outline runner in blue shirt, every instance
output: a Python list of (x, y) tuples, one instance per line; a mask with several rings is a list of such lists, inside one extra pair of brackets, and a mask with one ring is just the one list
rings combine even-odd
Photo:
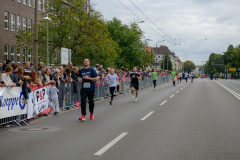
[(117, 85), (119, 85), (119, 81), (118, 76), (115, 72), (114, 74), (114, 68), (111, 68), (110, 70), (110, 74), (108, 74), (106, 79), (110, 90), (111, 97), (111, 101), (109, 103), (112, 105), (113, 98), (115, 89), (116, 89)]
[(94, 118), (94, 113), (93, 115), (94, 107), (94, 100), (93, 100), (95, 93), (95, 83), (97, 80), (97, 74), (94, 68), (90, 67), (90, 61), (89, 59), (85, 59), (84, 62), (84, 68), (83, 68), (79, 70), (78, 80), (81, 84), (82, 82), (82, 87), (80, 92), (81, 98), (81, 107), (82, 117), (79, 118), (80, 121), (86, 121), (86, 100), (88, 97), (89, 103), (90, 119), (93, 120)]

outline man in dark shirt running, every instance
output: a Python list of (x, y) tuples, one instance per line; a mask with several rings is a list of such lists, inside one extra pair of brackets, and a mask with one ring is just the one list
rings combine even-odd
[(91, 67), (90, 66), (90, 61), (89, 59), (85, 59), (84, 62), (84, 68), (83, 68), (79, 70), (78, 80), (81, 84), (82, 82), (82, 87), (80, 92), (81, 98), (81, 107), (82, 117), (79, 118), (80, 121), (86, 121), (86, 107), (87, 97), (89, 102), (90, 120), (92, 120), (94, 119), (94, 98), (93, 100), (95, 93), (95, 83), (97, 80), (97, 74), (95, 70)]
[[(131, 82), (130, 86), (133, 100), (135, 97), (135, 101), (137, 101), (139, 87), (139, 83), (138, 80), (141, 80), (141, 76), (140, 75), (137, 71), (137, 68), (135, 67), (134, 66), (133, 71), (130, 75), (129, 79), (129, 83)], [(135, 88), (136, 96), (134, 96), (134, 95), (134, 90)]]

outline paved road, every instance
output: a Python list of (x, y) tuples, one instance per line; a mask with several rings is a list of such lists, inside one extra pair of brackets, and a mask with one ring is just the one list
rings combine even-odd
[(40, 160), (44, 159), (57, 160), (189, 160), (233, 160), (240, 159), (240, 110), (239, 99), (219, 84), (220, 83), (239, 94), (240, 81), (226, 81), (220, 80), (216, 82), (208, 79), (198, 79), (191, 83), (182, 82), (175, 87), (170, 83), (159, 85), (155, 91), (151, 87), (140, 91), (138, 102), (133, 101), (130, 94), (123, 95), (115, 98), (113, 107), (106, 101), (96, 104), (95, 117), (94, 121), (88, 120), (84, 123), (78, 121), (80, 114), (80, 110), (75, 110), (61, 115), (61, 116), (49, 118), (42, 120), (30, 125), (28, 128), (44, 127), (50, 129), (44, 132), (35, 131), (31, 132), (27, 131), (21, 131), (27, 127), (18, 127), (8, 130), (4, 129), (0, 129), (0, 145), (1, 143), (0, 156), (0, 160)]

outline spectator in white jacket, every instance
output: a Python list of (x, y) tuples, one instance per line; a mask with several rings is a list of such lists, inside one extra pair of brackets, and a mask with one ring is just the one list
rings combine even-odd
[(1, 81), (3, 81), (4, 82), (6, 87), (16, 87), (16, 86), (15, 82), (14, 84), (11, 78), (10, 77), (11, 73), (12, 75), (13, 69), (11, 66), (7, 66), (5, 70), (5, 73), (2, 73), (1, 76)]

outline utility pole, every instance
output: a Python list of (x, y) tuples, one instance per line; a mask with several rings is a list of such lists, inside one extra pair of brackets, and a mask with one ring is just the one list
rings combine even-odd
[(38, 0), (35, 0), (35, 7), (34, 22), (35, 23), (34, 30), (34, 51), (33, 49), (34, 55), (34, 68), (37, 72), (38, 68), (38, 12), (37, 14), (38, 10)]

